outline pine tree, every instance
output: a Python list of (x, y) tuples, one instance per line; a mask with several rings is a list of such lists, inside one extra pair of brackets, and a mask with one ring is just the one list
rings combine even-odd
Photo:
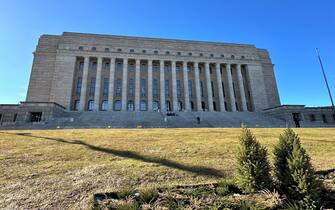
[(249, 129), (243, 128), (242, 134), (239, 139), (240, 139), (240, 146), (237, 157), (238, 179), (237, 179), (240, 186), (245, 192), (253, 192), (258, 190), (265, 189), (271, 187), (272, 183), (270, 172), (270, 165), (267, 157), (268, 155), (266, 148), (262, 146), (256, 139)]
[(292, 154), (293, 148), (293, 142), (296, 141), (300, 142), (299, 137), (295, 134), (293, 130), (288, 128), (284, 132), (284, 133), (279, 136), (279, 141), (277, 145), (275, 146), (274, 151), (274, 172), (276, 184), (277, 184), (279, 189), (285, 193), (289, 192), (288, 191), (288, 187), (292, 185), (293, 181), (291, 177), (290, 176), (287, 157)]
[(311, 164), (310, 158), (304, 149), (302, 147), (298, 135), (296, 135), (292, 129), (286, 129), (284, 134), (280, 136), (280, 140), (274, 151), (275, 159), (275, 173), (277, 180), (279, 188), (282, 192), (284, 192), (289, 199), (294, 202), (302, 209), (315, 209), (318, 203), (321, 184), (317, 178), (314, 169)]

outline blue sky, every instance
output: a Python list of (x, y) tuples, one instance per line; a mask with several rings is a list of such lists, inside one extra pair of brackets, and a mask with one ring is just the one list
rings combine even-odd
[(335, 0), (228, 0), (205, 0), (201, 1), (193, 0), (107, 0), (103, 1), (75, 0), (0, 0), (0, 103), (17, 103), (25, 100), (35, 46), (41, 34), (60, 34), (65, 31), (123, 35), (129, 35), (167, 38), (199, 40), (254, 44), (258, 47), (268, 49), (275, 67), (275, 74), (282, 104), (303, 104), (311, 106), (329, 105), (330, 102), (315, 51), (315, 47), (319, 47), (332, 91), (335, 95)]

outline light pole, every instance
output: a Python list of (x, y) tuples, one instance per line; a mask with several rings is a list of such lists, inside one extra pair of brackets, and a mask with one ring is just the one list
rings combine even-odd
[(335, 112), (335, 109), (333, 100), (329, 86), (326, 75), (324, 69), (320, 55), (319, 50), (320, 49), (316, 48), (316, 53), (317, 51), (318, 58), (321, 68), (323, 75), (326, 85), (328, 92), (331, 102), (333, 111)]

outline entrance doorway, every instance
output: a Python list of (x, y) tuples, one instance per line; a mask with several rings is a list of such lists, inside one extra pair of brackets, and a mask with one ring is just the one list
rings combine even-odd
[(301, 121), (300, 117), (300, 113), (292, 113), (293, 119), (294, 122), (296, 127), (299, 128), (300, 128), (300, 121)]
[(40, 122), (42, 118), (42, 112), (31, 112), (30, 115), (30, 122)]

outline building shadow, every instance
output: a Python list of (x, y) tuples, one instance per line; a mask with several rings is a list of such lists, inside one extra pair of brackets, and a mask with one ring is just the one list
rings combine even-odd
[(154, 163), (159, 165), (181, 170), (193, 173), (204, 176), (208, 176), (212, 177), (221, 178), (225, 177), (227, 175), (225, 173), (219, 170), (207, 167), (201, 166), (190, 166), (186, 165), (167, 159), (142, 155), (136, 152), (124, 150), (119, 150), (110, 148), (106, 148), (93, 145), (85, 142), (81, 140), (68, 140), (61, 138), (53, 138), (41, 136), (36, 136), (29, 133), (14, 133), (0, 132), (5, 134), (24, 136), (32, 138), (42, 139), (59, 142), (67, 144), (71, 144), (84, 146), (89, 149), (100, 152), (117, 156), (125, 158), (128, 158), (145, 162), (150, 163)]

